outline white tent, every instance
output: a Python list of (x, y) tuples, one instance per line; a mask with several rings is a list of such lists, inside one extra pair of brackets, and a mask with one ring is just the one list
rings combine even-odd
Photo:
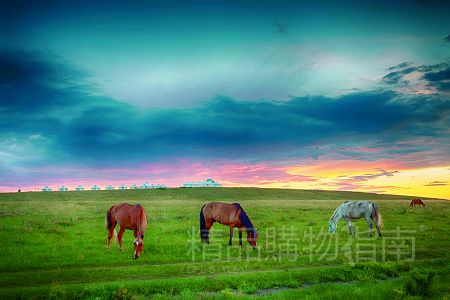
[(80, 185), (76, 187), (75, 190), (76, 191), (83, 191), (84, 189), (84, 187)]
[(146, 181), (145, 183), (140, 186), (140, 189), (147, 189), (154, 188), (153, 184), (151, 184)]
[(53, 190), (51, 188), (46, 185), (46, 186), (42, 188), (42, 191), (46, 192), (50, 192)]

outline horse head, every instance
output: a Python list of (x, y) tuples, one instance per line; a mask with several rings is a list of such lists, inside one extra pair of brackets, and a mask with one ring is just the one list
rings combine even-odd
[(134, 258), (137, 259), (139, 258), (140, 254), (142, 251), (144, 247), (144, 239), (143, 241), (144, 236), (142, 235), (138, 235), (135, 239), (133, 243), (135, 252), (134, 253)]
[(331, 234), (335, 234), (333, 233), (335, 232), (337, 227), (335, 222), (332, 218), (329, 222), (329, 231)]
[(259, 236), (257, 230), (254, 228), (248, 228), (247, 231), (247, 240), (251, 246), (255, 249), (257, 245), (257, 241), (259, 238)]

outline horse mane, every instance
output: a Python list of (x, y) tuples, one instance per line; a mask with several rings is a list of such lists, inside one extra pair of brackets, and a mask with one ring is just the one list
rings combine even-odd
[(345, 202), (337, 207), (334, 212), (330, 219), (331, 220), (329, 221), (334, 220), (335, 217), (338, 212), (339, 210), (340, 212), (341, 207), (345, 204), (350, 202), (352, 201), (345, 201)]
[(250, 219), (242, 207), (239, 203), (234, 203), (234, 205), (239, 209), (240, 207), (241, 211), (240, 216), (240, 220), (245, 227), (247, 231), (255, 231), (254, 226), (250, 220)]
[(143, 239), (145, 229), (146, 229), (148, 222), (147, 217), (146, 217), (144, 208), (139, 204), (137, 204), (135, 205), (136, 211), (136, 216), (135, 214), (137, 230), (142, 236)]

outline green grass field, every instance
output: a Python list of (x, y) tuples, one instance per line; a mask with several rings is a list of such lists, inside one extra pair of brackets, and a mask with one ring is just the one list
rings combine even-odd
[[(327, 299), (382, 299), (427, 298), (448, 299), (450, 295), (450, 237), (450, 201), (425, 199), (426, 207), (409, 208), (410, 197), (342, 192), (238, 188), (187, 189), (26, 193), (0, 194), (0, 248), (0, 298), (107, 299), (111, 298), (128, 299), (164, 298), (197, 299), (259, 298), (266, 299), (300, 298)], [(244, 247), (239, 248), (236, 230), (232, 248), (227, 246), (229, 228), (219, 224), (214, 224), (210, 245), (202, 245), (198, 236), (199, 210), (207, 201), (240, 202), (258, 229), (260, 236), (258, 251), (251, 249), (244, 239)], [(139, 203), (145, 207), (150, 222), (145, 235), (145, 248), (139, 260), (133, 260), (132, 231), (126, 231), (124, 237), (125, 252), (119, 252), (117, 243), (112, 245), (110, 253), (105, 253), (107, 232), (104, 226), (105, 214), (109, 207), (120, 202)], [(334, 236), (328, 235), (328, 221), (335, 208), (345, 200), (368, 200), (376, 202), (384, 219), (383, 238), (368, 237), (368, 227), (363, 219), (356, 222), (357, 237), (349, 237), (346, 224), (342, 219)]]

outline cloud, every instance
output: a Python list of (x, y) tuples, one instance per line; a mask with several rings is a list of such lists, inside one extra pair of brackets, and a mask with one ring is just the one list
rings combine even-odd
[(449, 43), (450, 41), (450, 33), (449, 35), (443, 38), (443, 41)]
[[(401, 83), (404, 84), (408, 84), (408, 81), (404, 79), (404, 76), (413, 72), (417, 71), (419, 69), (416, 67), (409, 67), (409, 68), (398, 71), (391, 72), (386, 75), (382, 78), (385, 83), (392, 84), (397, 84)], [(397, 66), (395, 66), (394, 69), (397, 69)]]
[(351, 176), (350, 179), (358, 181), (367, 181), (367, 180), (379, 177), (381, 177), (385, 176), (390, 177), (394, 176), (395, 173), (398, 173), (398, 171), (387, 171), (383, 169), (379, 168), (375, 170), (377, 171), (377, 173), (367, 174), (359, 175), (355, 176)]
[[(361, 143), (376, 142), (380, 148), (388, 148), (409, 140), (427, 139), (448, 142), (450, 101), (442, 95), (423, 95), (405, 96), (393, 91), (361, 91), (337, 97), (312, 96), (294, 97), (286, 101), (248, 101), (219, 97), (190, 108), (176, 109), (142, 109), (99, 94), (88, 82), (89, 75), (56, 57), (40, 53), (29, 53), (17, 51), (3, 51), (0, 55), (0, 65), (4, 67), (0, 76), (0, 125), (3, 129), (0, 138), (8, 143), (0, 146), (0, 151), (14, 158), (14, 166), (35, 166), (53, 164), (79, 164), (93, 166), (131, 165), (145, 161), (169, 160), (174, 157), (197, 159), (227, 158), (255, 162), (273, 159), (291, 159), (301, 157), (319, 157), (324, 150), (314, 150), (319, 148), (331, 150)], [(411, 152), (427, 151), (426, 146), (417, 144), (405, 147)], [(436, 160), (448, 158), (448, 151), (443, 149), (441, 154), (436, 156)], [(13, 154), (30, 152), (37, 153), (32, 157)], [(379, 157), (394, 154), (381, 151), (375, 155)], [(365, 153), (361, 151), (359, 159), (366, 159)], [(0, 160), (0, 168), (7, 163)]]
[(423, 75), (424, 79), (428, 80), (429, 81), (441, 81), (450, 80), (450, 67), (447, 68), (436, 72), (428, 72)]
[(410, 88), (417, 92), (417, 87), (421, 87), (431, 93), (442, 92), (448, 92), (450, 89), (450, 66), (447, 62), (431, 65), (423, 65), (416, 67), (411, 67), (405, 68), (413, 63), (406, 63), (406, 62), (386, 69), (392, 71), (383, 77), (382, 80), (386, 84), (394, 86), (410, 86)]
[(286, 35), (287, 33), (287, 26), (285, 24), (277, 22), (273, 23), (273, 25), (276, 29), (277, 33)]
[(445, 186), (449, 185), (448, 182), (449, 181), (434, 181), (432, 182), (431, 182), (427, 184), (423, 185), (426, 186)]
[(390, 71), (398, 69), (402, 69), (413, 64), (412, 62), (403, 62), (399, 64), (388, 68), (385, 70)]

